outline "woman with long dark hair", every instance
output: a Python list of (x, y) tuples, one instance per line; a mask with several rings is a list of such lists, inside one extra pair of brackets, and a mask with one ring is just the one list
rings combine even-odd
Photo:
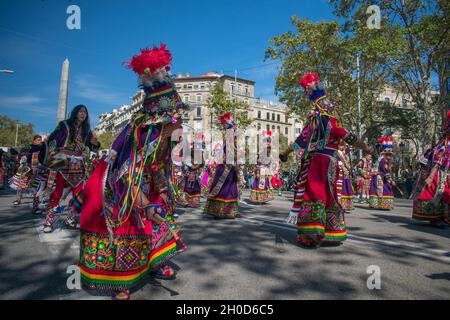
[(70, 211), (64, 225), (69, 228), (76, 228), (75, 214), (80, 210), (76, 196), (80, 193), (86, 179), (85, 162), (89, 157), (91, 151), (96, 151), (100, 148), (100, 144), (91, 132), (87, 107), (83, 105), (77, 105), (71, 112), (69, 119), (60, 122), (57, 127), (51, 134), (48, 139), (45, 150), (47, 157), (46, 162), (48, 167), (52, 170), (49, 177), (48, 188), (55, 188), (50, 196), (49, 206), (44, 225), (44, 232), (49, 233), (53, 231), (53, 224), (55, 220), (55, 209), (58, 205), (64, 190), (66, 186), (70, 187), (74, 197), (70, 204)]

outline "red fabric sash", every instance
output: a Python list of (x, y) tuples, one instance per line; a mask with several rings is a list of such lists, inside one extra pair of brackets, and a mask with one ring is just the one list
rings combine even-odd
[(103, 159), (95, 168), (87, 182), (83, 190), (84, 200), (80, 220), (80, 228), (85, 231), (100, 233), (108, 233), (104, 216), (101, 215), (103, 208), (103, 182), (107, 167), (107, 164)]

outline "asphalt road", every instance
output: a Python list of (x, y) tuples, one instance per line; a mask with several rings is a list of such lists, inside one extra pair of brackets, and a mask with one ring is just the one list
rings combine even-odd
[[(349, 235), (349, 239), (340, 247), (324, 247), (314, 250), (304, 249), (296, 245), (296, 227), (283, 223), (290, 210), (292, 194), (286, 194), (265, 205), (254, 205), (248, 199), (248, 192), (244, 191), (240, 207), (242, 217), (235, 220), (217, 220), (201, 214), (202, 209), (180, 209), (178, 221), (188, 249), (173, 260), (173, 267), (178, 270), (177, 280), (163, 281), (148, 278), (143, 286), (133, 293), (132, 299), (364, 299), (450, 299), (450, 229), (437, 229), (411, 219), (411, 201), (396, 199), (396, 208), (392, 212), (369, 210), (366, 205), (361, 205), (346, 217)], [(31, 199), (18, 206), (13, 206), (14, 196), (10, 191), (0, 190), (0, 299), (109, 299), (91, 295), (85, 291), (68, 289), (66, 283), (69, 276), (66, 272), (68, 267), (78, 263), (79, 235), (77, 231), (57, 229), (51, 234), (42, 233), (43, 215), (31, 215)], [(368, 289), (368, 266), (379, 266), (381, 289)]]

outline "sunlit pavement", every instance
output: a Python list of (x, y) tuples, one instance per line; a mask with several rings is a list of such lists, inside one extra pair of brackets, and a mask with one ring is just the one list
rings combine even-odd
[[(284, 223), (292, 203), (292, 193), (287, 193), (266, 205), (255, 205), (248, 200), (248, 191), (244, 191), (240, 203), (241, 217), (235, 220), (216, 220), (202, 214), (202, 209), (179, 209), (178, 222), (188, 249), (173, 260), (173, 266), (178, 272), (177, 279), (172, 281), (161, 281), (150, 278), (132, 294), (132, 299), (450, 299), (450, 228), (442, 230), (411, 220), (412, 201), (396, 199), (396, 208), (392, 211), (369, 210), (368, 205), (357, 205), (357, 209), (346, 216), (349, 238), (340, 247), (324, 247), (313, 250), (303, 249), (296, 244), (296, 231), (294, 226)], [(31, 214), (31, 198), (18, 206), (13, 206), (14, 194), (2, 189), (0, 196), (0, 299), (109, 299), (105, 297), (94, 296), (82, 290), (71, 290), (67, 288), (68, 267), (78, 263), (79, 232), (57, 228), (52, 234), (44, 234), (42, 230), (43, 216)], [(380, 289), (369, 289), (367, 283), (372, 274), (370, 265), (380, 269)]]

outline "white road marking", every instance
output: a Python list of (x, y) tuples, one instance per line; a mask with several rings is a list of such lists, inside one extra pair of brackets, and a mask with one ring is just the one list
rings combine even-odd
[(239, 203), (241, 203), (251, 207), (258, 207), (258, 205), (250, 204), (243, 200), (239, 200)]

